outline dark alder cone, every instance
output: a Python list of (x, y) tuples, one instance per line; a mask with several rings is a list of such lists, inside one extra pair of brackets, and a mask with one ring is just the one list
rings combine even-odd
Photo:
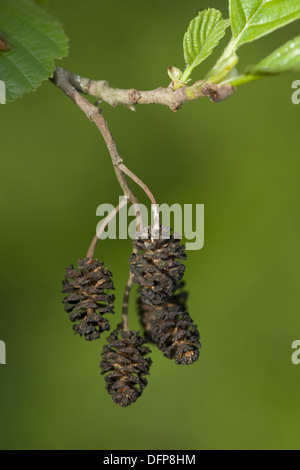
[(123, 407), (128, 406), (136, 401), (147, 384), (147, 380), (144, 376), (149, 374), (149, 369), (152, 361), (149, 357), (145, 357), (150, 351), (148, 347), (144, 346), (145, 341), (137, 332), (133, 331), (126, 332), (121, 330), (120, 331), (114, 330), (108, 338), (109, 345), (104, 346), (103, 351), (103, 359), (100, 365), (103, 374), (109, 372), (105, 378), (106, 382), (106, 387), (114, 402)]
[(174, 295), (162, 305), (152, 307), (144, 303), (140, 299), (138, 303), (140, 317), (147, 339), (153, 342), (163, 353), (168, 358), (174, 360), (177, 364), (188, 365), (198, 360), (201, 346), (199, 341), (200, 337), (197, 327), (194, 325), (186, 307), (187, 293), (183, 291)]
[(148, 341), (153, 343), (153, 336), (152, 332), (153, 328), (153, 323), (156, 318), (158, 310), (160, 306), (151, 306), (143, 302), (140, 296), (139, 295), (137, 305), (138, 303), (138, 309), (140, 320), (140, 322), (143, 328), (143, 332), (145, 337)]
[(113, 290), (114, 288), (111, 278), (112, 274), (107, 268), (103, 267), (103, 263), (97, 260), (90, 258), (86, 258), (78, 261), (78, 266), (79, 270), (77, 270), (71, 265), (67, 267), (66, 276), (63, 282), (63, 288), (62, 292), (67, 294), (64, 300), (65, 306), (65, 310), (69, 315), (71, 321), (74, 322), (73, 330), (81, 336), (84, 335), (86, 340), (94, 340), (99, 338), (102, 332), (110, 328), (107, 319), (103, 318), (101, 314), (110, 313), (114, 313), (113, 309), (114, 295), (107, 293), (107, 290)]
[(160, 227), (159, 235), (157, 231), (152, 240), (151, 233), (151, 227), (146, 228), (141, 237), (133, 240), (133, 246), (137, 252), (132, 254), (130, 258), (131, 266), (131, 271), (133, 275), (133, 282), (140, 284), (140, 294), (143, 302), (149, 305), (158, 305), (163, 304), (166, 300), (172, 296), (177, 289), (178, 283), (182, 278), (186, 267), (178, 260), (186, 260), (185, 246), (180, 244), (180, 239), (174, 237), (174, 235), (169, 235), (170, 231), (167, 227)]

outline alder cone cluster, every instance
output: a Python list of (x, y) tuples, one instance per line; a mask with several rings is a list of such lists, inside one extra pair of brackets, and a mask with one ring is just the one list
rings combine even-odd
[(67, 266), (66, 275), (63, 284), (63, 288), (62, 292), (67, 294), (63, 302), (65, 303), (65, 310), (69, 315), (70, 320), (75, 323), (72, 330), (89, 341), (98, 339), (103, 331), (109, 330), (110, 326), (108, 320), (101, 315), (108, 313), (114, 313), (113, 307), (114, 295), (106, 292), (110, 290), (114, 290), (111, 271), (104, 267), (102, 262), (91, 258), (87, 258), (78, 260), (78, 270), (71, 265)]
[(175, 294), (162, 305), (154, 306), (150, 306), (142, 302), (140, 297), (138, 303), (140, 319), (147, 339), (155, 344), (163, 353), (168, 358), (174, 360), (178, 364), (185, 365), (189, 365), (198, 360), (201, 346), (200, 341), (200, 337), (196, 324), (195, 326), (186, 308), (187, 294), (184, 290)]
[(130, 268), (133, 275), (133, 282), (139, 284), (140, 288), (140, 293), (143, 303), (150, 305), (161, 305), (174, 294), (178, 287), (178, 283), (182, 278), (186, 267), (178, 260), (186, 260), (185, 247), (180, 244), (180, 239), (173, 235), (170, 235), (170, 231), (167, 227), (161, 226), (159, 230), (155, 234), (151, 227), (146, 228), (143, 233), (133, 240), (133, 246), (136, 252), (131, 255), (130, 260)]
[(148, 347), (144, 346), (145, 341), (136, 331), (130, 331), (114, 330), (108, 338), (109, 345), (104, 346), (103, 351), (103, 359), (100, 365), (102, 370), (102, 374), (108, 373), (105, 378), (107, 390), (116, 404), (125, 407), (135, 402), (142, 393), (147, 384), (147, 380), (145, 376), (149, 374), (149, 370), (152, 360), (146, 356), (150, 351)]
[[(139, 285), (138, 311), (144, 331), (144, 338), (136, 331), (129, 330), (126, 318), (127, 300), (123, 305), (123, 324), (111, 333), (107, 339), (108, 343), (104, 346), (100, 366), (102, 372), (105, 376), (106, 388), (115, 403), (122, 407), (127, 407), (139, 398), (147, 384), (147, 379), (152, 361), (148, 355), (151, 351), (145, 345), (146, 339), (156, 345), (167, 358), (174, 360), (176, 364), (188, 365), (193, 363), (198, 359), (201, 346), (199, 333), (186, 308), (187, 294), (183, 289), (182, 279), (185, 269), (183, 262), (186, 258), (185, 248), (180, 242), (180, 237), (170, 233), (170, 228), (160, 226), (157, 231), (149, 227), (143, 230), (133, 242), (134, 251), (130, 258), (130, 267), (133, 281)], [(74, 324), (72, 330), (89, 341), (98, 339), (103, 332), (110, 329), (109, 322), (103, 315), (114, 312), (114, 296), (111, 292), (114, 288), (111, 272), (104, 266), (102, 262), (92, 258), (78, 259), (78, 269), (68, 265), (63, 285), (65, 310)]]

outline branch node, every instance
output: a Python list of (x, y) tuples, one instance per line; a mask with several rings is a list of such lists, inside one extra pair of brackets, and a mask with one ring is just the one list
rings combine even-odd
[(135, 89), (130, 89), (128, 93), (128, 97), (130, 101), (134, 104), (138, 103), (141, 97), (141, 94)]
[(229, 97), (234, 93), (236, 89), (233, 87), (229, 85), (222, 85), (207, 83), (205, 83), (202, 87), (201, 91), (203, 95), (208, 96), (210, 97), (211, 101), (215, 102), (219, 102), (223, 101)]

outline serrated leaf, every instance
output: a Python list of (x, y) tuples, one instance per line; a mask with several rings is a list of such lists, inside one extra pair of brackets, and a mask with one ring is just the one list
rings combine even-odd
[(200, 12), (198, 16), (191, 21), (187, 31), (184, 36), (184, 55), (186, 63), (189, 66), (196, 67), (210, 55), (221, 39), (225, 34), (226, 29), (229, 25), (229, 20), (223, 20), (221, 12), (214, 9), (207, 9), (207, 10)]
[(9, 50), (0, 52), (0, 79), (5, 82), (6, 88), (6, 101), (14, 101), (21, 97), (24, 93), (36, 90), (44, 80), (51, 77), (55, 68), (54, 60), (59, 59), (67, 55), (68, 47), (68, 40), (61, 25), (54, 17), (38, 6), (32, 0), (0, 0), (0, 29), (1, 35), (6, 38), (6, 42)]
[(183, 46), (184, 52), (184, 56), (187, 66), (182, 78), (183, 81), (189, 77), (193, 69), (204, 61), (212, 52), (224, 35), (226, 30), (229, 25), (229, 20), (223, 20), (221, 12), (215, 9), (207, 9), (207, 10), (200, 12), (198, 16), (192, 20), (184, 37)]
[(300, 36), (299, 36), (291, 40), (276, 50), (271, 54), (264, 59), (258, 64), (250, 69), (248, 73), (253, 74), (273, 75), (294, 72), (300, 72)]
[(245, 74), (234, 77), (225, 82), (233, 86), (239, 86), (248, 82), (272, 75), (276, 75), (294, 72), (300, 72), (300, 35), (292, 40), (289, 41), (264, 59), (255, 66), (248, 68)]
[(236, 49), (243, 44), (253, 41), (263, 36), (300, 18), (300, 0), (229, 0), (231, 24), (234, 45)]

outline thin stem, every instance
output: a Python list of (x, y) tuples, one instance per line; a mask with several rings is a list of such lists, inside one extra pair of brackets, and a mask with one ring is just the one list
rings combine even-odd
[(122, 164), (119, 165), (120, 169), (136, 183), (142, 188), (150, 200), (152, 204), (157, 204), (156, 201), (156, 200), (153, 194), (150, 190), (147, 185), (122, 163)]
[(96, 249), (97, 244), (99, 239), (97, 234), (96, 234), (93, 239), (89, 247), (86, 257), (89, 258), (93, 258), (95, 249)]
[(114, 218), (121, 209), (128, 204), (128, 199), (124, 198), (117, 206), (114, 210), (110, 212), (106, 218), (103, 221), (91, 243), (91, 244), (87, 253), (87, 258), (92, 258), (98, 242), (101, 237), (101, 236), (108, 225)]
[(252, 81), (260, 79), (265, 77), (266, 76), (262, 74), (260, 75), (245, 74), (247, 75), (244, 75), (238, 76), (230, 80), (230, 85), (231, 83), (235, 86), (239, 86)]
[(193, 70), (193, 68), (194, 67), (190, 66), (186, 68), (183, 73), (181, 77), (180, 76), (180, 81), (185, 82), (188, 80)]

